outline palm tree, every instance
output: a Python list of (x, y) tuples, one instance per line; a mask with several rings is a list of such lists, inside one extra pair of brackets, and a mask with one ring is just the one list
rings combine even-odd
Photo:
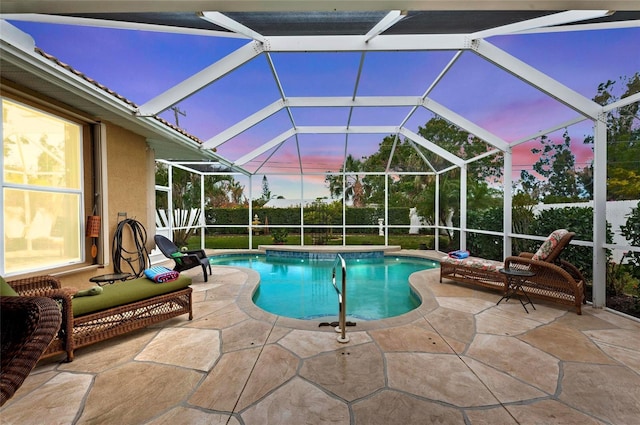
[(363, 207), (366, 203), (369, 190), (367, 185), (363, 183), (358, 172), (363, 172), (363, 165), (361, 161), (356, 159), (349, 153), (346, 158), (343, 166), (340, 171), (341, 174), (326, 177), (325, 181), (329, 184), (329, 189), (332, 197), (339, 198), (343, 193), (343, 178), (345, 182), (344, 187), (344, 197), (346, 201), (352, 201), (353, 207)]

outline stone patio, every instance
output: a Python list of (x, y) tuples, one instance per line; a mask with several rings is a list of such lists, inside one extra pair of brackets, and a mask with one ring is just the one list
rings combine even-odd
[(438, 269), (415, 273), (410, 280), (424, 300), (419, 309), (399, 317), (372, 322), (360, 322), (348, 328), (349, 344), (338, 343), (336, 332), (313, 321), (302, 321), (274, 316), (255, 307), (249, 298), (259, 279), (254, 271), (229, 267), (214, 267), (213, 275), (206, 284), (197, 270), (190, 273), (194, 280), (194, 321), (179, 317), (150, 328), (78, 350), (73, 363), (62, 363), (60, 357), (41, 361), (14, 397), (0, 411), (1, 424), (231, 424), (236, 425), (293, 424), (575, 424), (638, 424), (640, 416), (640, 323), (609, 312), (585, 306), (580, 317), (571, 308), (534, 301), (536, 309), (527, 314), (516, 299), (496, 305), (501, 295), (448, 282), (438, 283)]

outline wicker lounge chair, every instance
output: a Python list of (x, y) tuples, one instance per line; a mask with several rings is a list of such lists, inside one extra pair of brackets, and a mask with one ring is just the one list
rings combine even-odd
[(117, 282), (103, 287), (103, 291), (100, 295), (77, 298), (72, 298), (71, 294), (78, 291), (70, 288), (62, 288), (60, 280), (52, 276), (45, 275), (7, 281), (12, 290), (23, 296), (36, 296), (54, 298), (57, 309), (62, 312), (62, 323), (53, 339), (40, 358), (66, 353), (66, 361), (73, 361), (75, 349), (111, 338), (188, 313), (189, 320), (193, 318), (191, 278), (182, 275), (178, 280), (161, 284), (156, 284), (146, 278)]
[(175, 264), (174, 270), (179, 272), (200, 266), (202, 267), (204, 280), (206, 282), (208, 281), (207, 274), (207, 267), (210, 275), (212, 273), (211, 266), (208, 258), (204, 250), (196, 250), (180, 251), (176, 245), (169, 239), (161, 235), (156, 235), (154, 238), (155, 243), (164, 255), (168, 258), (174, 260)]
[(461, 260), (452, 258), (448, 256), (442, 258), (440, 264), (440, 283), (444, 278), (498, 290), (504, 293), (508, 290), (506, 276), (498, 271), (503, 268), (533, 271), (535, 275), (527, 279), (523, 284), (523, 289), (528, 295), (564, 304), (575, 305), (577, 314), (581, 314), (581, 305), (585, 303), (584, 292), (584, 279), (581, 273), (575, 266), (559, 258), (562, 251), (576, 234), (560, 228), (551, 234), (536, 253), (521, 253), (520, 255), (507, 257), (504, 262), (493, 261), (475, 257), (470, 257)]
[(61, 322), (61, 313), (58, 305), (52, 298), (17, 296), (1, 296), (0, 300), (1, 318), (1, 345), (2, 349), (0, 359), (0, 406), (4, 405), (20, 387), (58, 332)]

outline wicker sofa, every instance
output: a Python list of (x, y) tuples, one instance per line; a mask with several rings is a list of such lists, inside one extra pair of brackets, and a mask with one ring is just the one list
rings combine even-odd
[(508, 286), (505, 274), (499, 272), (500, 269), (515, 269), (532, 271), (536, 274), (523, 282), (522, 288), (528, 295), (562, 304), (575, 306), (577, 314), (581, 315), (581, 306), (585, 303), (584, 290), (584, 279), (580, 271), (569, 262), (559, 259), (559, 255), (575, 235), (575, 233), (560, 229), (552, 233), (535, 254), (525, 252), (517, 256), (507, 257), (504, 262), (493, 261), (475, 257), (470, 257), (463, 259), (457, 259), (446, 256), (440, 260), (440, 283), (444, 278), (456, 281), (484, 287), (506, 293)]
[(38, 276), (30, 278), (8, 281), (9, 285), (20, 295), (45, 296), (53, 298), (59, 302), (62, 312), (62, 324), (56, 337), (42, 356), (43, 358), (66, 352), (68, 362), (73, 360), (75, 349), (136, 330), (187, 313), (190, 321), (193, 317), (191, 278), (181, 275), (176, 281), (157, 284), (144, 277), (106, 285), (100, 295), (72, 298), (73, 291), (61, 287), (60, 281), (52, 276)]

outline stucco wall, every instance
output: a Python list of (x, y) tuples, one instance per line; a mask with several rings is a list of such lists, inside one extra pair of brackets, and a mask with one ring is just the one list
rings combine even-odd
[[(107, 186), (105, 191), (106, 195), (107, 207), (101, 218), (108, 230), (103, 246), (107, 248), (104, 253), (105, 264), (96, 269), (91, 269), (75, 273), (70, 273), (59, 276), (64, 286), (70, 286), (80, 288), (85, 288), (94, 285), (88, 280), (93, 276), (114, 273), (114, 266), (111, 259), (112, 253), (111, 249), (113, 238), (119, 222), (124, 216), (119, 217), (117, 213), (126, 213), (126, 218), (134, 219), (142, 224), (147, 233), (147, 248), (149, 252), (153, 246), (153, 236), (155, 232), (155, 193), (154, 156), (153, 152), (148, 146), (145, 138), (132, 132), (110, 123), (105, 123), (106, 174)], [(129, 251), (134, 251), (135, 247), (128, 227), (123, 233), (123, 246)], [(130, 271), (126, 264), (121, 264), (122, 271)], [(87, 244), (91, 244), (91, 240), (87, 240)]]

